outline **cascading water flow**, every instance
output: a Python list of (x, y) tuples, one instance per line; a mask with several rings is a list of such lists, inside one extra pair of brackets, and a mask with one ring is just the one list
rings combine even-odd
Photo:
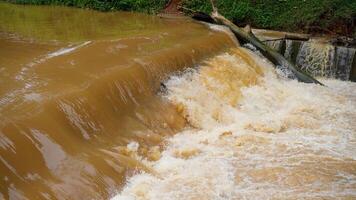
[[(0, 199), (91, 199), (136, 200), (265, 199), (356, 199), (356, 193), (356, 84), (329, 78), (341, 74), (327, 63), (320, 65), (326, 56), (337, 54), (338, 65), (349, 69), (352, 52), (348, 50), (327, 48), (317, 57), (310, 57), (319, 47), (305, 43), (301, 47), (292, 43), (285, 46), (285, 54), (292, 59), (305, 60), (306, 70), (326, 76), (322, 81), (328, 87), (312, 84), (306, 84), (287, 79), (283, 71), (275, 70), (271, 63), (257, 53), (239, 46), (225, 30), (218, 26), (209, 27), (185, 18), (162, 18), (140, 14), (121, 12), (102, 13), (94, 11), (61, 7), (44, 7), (14, 5), (0, 1)], [(304, 50), (291, 51), (297, 46)]]
[(337, 78), (343, 80), (349, 80), (354, 60), (356, 60), (355, 55), (356, 49), (352, 48), (340, 47), (336, 47), (329, 44), (322, 44), (315, 42), (304, 42), (300, 48), (299, 53), (297, 57), (297, 65), (307, 72), (312, 74), (315, 76), (319, 76), (333, 78)]
[(209, 59), (196, 69), (192, 69), (171, 77), (166, 83), (168, 91), (162, 95), (176, 105), (178, 110), (191, 126), (169, 139), (164, 150), (157, 161), (151, 162), (139, 156), (135, 157), (153, 169), (154, 173), (139, 173), (129, 177), (126, 186), (112, 200), (126, 200), (160, 199), (164, 200), (187, 199), (337, 199), (356, 199), (356, 133), (356, 83), (324, 79), (323, 81), (328, 87), (301, 83), (278, 76), (270, 63), (246, 49), (239, 47)]
[(326, 43), (315, 40), (306, 41), (288, 40), (277, 40), (275, 41), (267, 41), (266, 43), (271, 47), (278, 51), (298, 66), (303, 70), (314, 76), (319, 77), (323, 77), (334, 78), (342, 80), (351, 80), (355, 81), (356, 75), (353, 71), (356, 70), (356, 48), (351, 48), (336, 46)]
[(211, 30), (206, 26), (187, 19), (167, 19), (140, 14), (123, 12), (104, 13), (95, 11), (60, 7), (41, 7), (16, 5), (0, 2), (0, 199), (108, 199), (116, 189), (122, 186), (127, 175), (134, 173), (137, 169), (152, 172), (151, 168), (132, 157), (130, 149), (134, 149), (135, 145), (125, 148), (132, 140), (140, 145), (139, 154), (150, 160), (157, 160), (165, 138), (184, 128), (186, 123), (172, 104), (156, 94), (160, 87), (160, 83), (172, 73), (195, 65), (205, 58), (223, 51), (233, 45), (231, 39), (223, 33)]

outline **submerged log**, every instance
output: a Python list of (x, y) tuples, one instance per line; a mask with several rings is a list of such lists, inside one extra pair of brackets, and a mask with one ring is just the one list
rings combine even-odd
[(299, 81), (307, 83), (314, 83), (318, 84), (323, 85), (323, 84), (308, 74), (299, 69), (299, 68), (286, 59), (286, 58), (276, 51), (265, 44), (261, 41), (253, 34), (249, 25), (244, 28), (239, 27), (234, 24), (223, 16), (219, 14), (217, 9), (215, 6), (215, 0), (210, 0), (213, 8), (213, 11), (211, 15), (206, 14), (201, 12), (195, 13), (193, 17), (194, 19), (211, 23), (227, 26), (241, 42), (250, 43), (258, 50), (268, 59), (276, 66), (282, 66), (286, 67), (293, 72), (293, 73)]

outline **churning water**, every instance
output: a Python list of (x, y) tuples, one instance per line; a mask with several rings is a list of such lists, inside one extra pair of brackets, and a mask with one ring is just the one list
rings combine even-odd
[(332, 79), (321, 79), (328, 87), (301, 83), (285, 78), (283, 72), (275, 70), (272, 64), (256, 53), (241, 47), (217, 26), (212, 28), (183, 18), (168, 19), (131, 13), (104, 13), (60, 7), (46, 7), (22, 6), (0, 3), (0, 199), (79, 199), (146, 200), (241, 199), (356, 199), (356, 84)]
[(323, 80), (327, 87), (287, 80), (277, 75), (269, 63), (245, 49), (237, 48), (207, 60), (204, 64), (198, 68), (170, 78), (167, 82), (168, 91), (164, 96), (175, 105), (191, 126), (168, 140), (159, 160), (151, 163), (140, 157), (144, 163), (152, 168), (154, 173), (139, 173), (129, 178), (125, 188), (111, 200), (136, 199), (286, 199), (356, 199), (356, 84), (334, 80)]
[(211, 30), (204, 25), (183, 18), (169, 19), (128, 12), (118, 12), (104, 13), (96, 11), (63, 7), (14, 5), (0, 2), (0, 199), (108, 199), (136, 169), (151, 171), (149, 167), (131, 157), (126, 147), (129, 142), (134, 141), (140, 144), (139, 153), (151, 160), (155, 160), (162, 147), (160, 145), (166, 136), (172, 135), (185, 127), (186, 121), (176, 110), (174, 105), (156, 94), (160, 87), (160, 83), (172, 73), (195, 65), (203, 59), (223, 51), (233, 46), (231, 39), (224, 33)]

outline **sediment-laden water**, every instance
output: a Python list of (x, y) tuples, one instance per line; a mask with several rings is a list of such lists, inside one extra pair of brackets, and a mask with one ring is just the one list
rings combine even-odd
[(186, 123), (176, 110), (174, 105), (157, 94), (161, 87), (161, 81), (167, 79), (170, 73), (195, 65), (203, 59), (220, 52), (233, 45), (231, 39), (224, 33), (211, 30), (206, 26), (184, 18), (168, 19), (133, 13), (106, 13), (62, 7), (49, 7), (23, 6), (0, 3), (0, 199), (108, 199), (124, 182), (126, 176), (138, 169), (150, 171), (149, 167), (131, 157), (125, 146), (132, 141), (140, 143), (141, 154), (151, 160), (156, 159), (164, 138), (175, 133), (185, 127)]
[(278, 76), (269, 63), (245, 49), (237, 48), (208, 60), (196, 70), (189, 70), (180, 75), (172, 77), (167, 83), (168, 91), (164, 96), (175, 105), (191, 126), (169, 139), (160, 159), (154, 162), (149, 162), (138, 156), (145, 163), (153, 169), (154, 173), (139, 173), (129, 178), (125, 188), (111, 200), (132, 199), (300, 199), (356, 199), (356, 162), (355, 157), (356, 145), (356, 115), (355, 111), (356, 101), (356, 83), (322, 79), (327, 87), (287, 80)]
[[(264, 30), (254, 30), (255, 33), (268, 45), (276, 50), (293, 63), (295, 64), (303, 70), (314, 76), (320, 76), (334, 79), (347, 80), (351, 80), (355, 81), (356, 76), (355, 72), (356, 68), (356, 49), (351, 47), (335, 46), (330, 43), (328, 38), (310, 38), (305, 41), (294, 39), (284, 39), (289, 33)], [(295, 35), (301, 38), (308, 38), (312, 36), (297, 34)]]
[(320, 79), (327, 87), (301, 83), (284, 78), (283, 72), (276, 71), (270, 63), (256, 53), (239, 46), (223, 29), (200, 24), (184, 18), (162, 18), (132, 13), (106, 13), (61, 7), (50, 7), (22, 6), (0, 3), (0, 199), (175, 199), (356, 199), (356, 111), (356, 84), (332, 79)]

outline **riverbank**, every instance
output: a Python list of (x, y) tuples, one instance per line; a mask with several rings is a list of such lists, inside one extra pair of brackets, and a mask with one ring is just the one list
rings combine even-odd
[(6, 0), (9, 2), (19, 4), (47, 5), (58, 5), (93, 9), (101, 11), (135, 11), (148, 13), (153, 14), (158, 13), (166, 4), (169, 0), (128, 0), (114, 1), (92, 0), (75, 0), (77, 1), (69, 0)]
[[(355, 37), (355, 31), (356, 1), (350, 0), (308, 0), (310, 1), (292, 0), (287, 1), (283, 0), (278, 1), (272, 0), (242, 0), (238, 1), (230, 0), (226, 0), (222, 1), (217, 1), (220, 13), (236, 23), (242, 26), (249, 23), (252, 27), (268, 29), (288, 31), (308, 33), (317, 34), (342, 35), (350, 37)], [(211, 6), (209, 1), (203, 0), (183, 0), (182, 6), (186, 8), (207, 13), (211, 12)]]
[[(356, 13), (356, 1), (350, 0), (311, 0), (307, 1), (295, 0), (288, 1), (282, 0), (278, 1), (270, 0), (243, 0), (239, 1), (229, 0), (218, 0), (219, 12), (237, 24), (241, 25), (250, 24), (256, 28), (299, 32), (319, 35), (322, 34), (335, 35), (351, 37), (356, 37), (355, 21)], [(134, 11), (149, 13), (154, 14), (159, 12), (166, 8), (169, 0), (140, 0), (106, 1), (80, 0), (76, 1), (70, 0), (8, 0), (9, 2), (23, 4), (48, 5), (48, 4), (70, 6), (82, 8), (88, 8), (103, 11), (111, 11), (115, 10)], [(208, 0), (183, 0), (181, 1), (171, 1), (176, 6), (209, 13), (212, 9)]]

